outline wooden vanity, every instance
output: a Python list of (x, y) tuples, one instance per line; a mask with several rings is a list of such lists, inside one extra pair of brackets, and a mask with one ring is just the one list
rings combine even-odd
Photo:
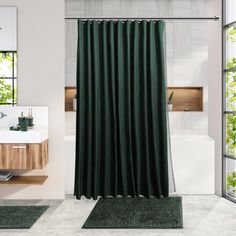
[[(0, 171), (12, 173), (13, 177), (7, 181), (0, 181), (0, 187), (10, 185), (42, 185), (48, 179), (47, 171), (43, 170), (49, 162), (49, 146), (48, 123), (48, 107), (44, 106), (34, 106), (30, 107), (26, 106), (17, 106), (11, 107), (3, 106), (0, 111), (7, 115), (0, 119)], [(29, 108), (33, 109), (34, 126), (27, 129), (27, 131), (19, 131), (11, 130), (10, 127), (16, 125), (20, 114), (22, 113), (26, 115), (29, 113)]]
[(20, 143), (14, 144), (8, 143), (0, 144), (0, 169), (23, 169), (27, 170), (38, 169), (42, 169), (48, 162), (48, 140), (46, 140), (41, 143), (28, 143), (18, 144)]

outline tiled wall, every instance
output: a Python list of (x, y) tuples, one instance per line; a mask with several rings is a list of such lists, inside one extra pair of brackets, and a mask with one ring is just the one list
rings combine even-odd
[[(168, 86), (204, 86), (203, 98), (204, 112), (169, 112), (171, 134), (208, 134), (208, 74), (207, 70), (208, 64), (208, 21), (179, 21), (166, 21), (167, 63), (167, 78)], [(124, 0), (66, 0), (66, 16), (83, 17), (148, 17), (169, 16), (194, 17), (207, 16), (208, 9), (206, 0)], [(66, 56), (65, 60), (66, 66), (66, 86), (75, 86), (76, 82), (76, 64), (77, 32), (76, 21), (72, 21), (66, 20), (66, 39), (65, 43), (66, 51)], [(75, 133), (75, 113), (66, 113), (66, 133), (71, 134)]]
[(74, 112), (65, 112), (65, 132), (66, 130), (65, 134), (68, 135), (75, 135), (76, 131), (76, 113)]
[(168, 86), (203, 86), (203, 112), (169, 112), (170, 124), (170, 129), (172, 134), (208, 134), (208, 69), (207, 71), (208, 63), (208, 23), (203, 21), (199, 22), (194, 21), (190, 22), (177, 22), (175, 21), (166, 23), (167, 47), (167, 78)]

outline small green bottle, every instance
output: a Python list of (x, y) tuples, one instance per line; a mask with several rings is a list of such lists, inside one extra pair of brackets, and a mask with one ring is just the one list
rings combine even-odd
[(20, 128), (21, 131), (26, 132), (28, 129), (28, 119), (27, 118), (23, 116), (23, 111), (21, 114), (21, 117), (18, 117), (18, 120)]

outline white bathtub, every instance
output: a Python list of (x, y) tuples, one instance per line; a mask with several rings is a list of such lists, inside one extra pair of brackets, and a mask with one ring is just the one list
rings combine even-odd
[(65, 194), (73, 194), (74, 192), (74, 185), (75, 167), (75, 135), (67, 135), (69, 136), (65, 136)]
[[(204, 135), (172, 135), (171, 138), (172, 156), (174, 173), (176, 185), (176, 192), (179, 194), (215, 194), (214, 181), (215, 176), (214, 157), (214, 140), (208, 136)], [(66, 194), (73, 194), (74, 190), (75, 157), (75, 135), (69, 135), (65, 137), (66, 154), (65, 161), (66, 172), (65, 191)]]
[(176, 186), (176, 192), (179, 194), (215, 194), (215, 153), (214, 140), (206, 135), (172, 135), (171, 138), (171, 146), (173, 166), (175, 180)]

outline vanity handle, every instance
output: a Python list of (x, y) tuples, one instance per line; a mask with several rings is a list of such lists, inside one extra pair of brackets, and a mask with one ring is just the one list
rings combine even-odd
[(24, 145), (21, 145), (17, 146), (12, 146), (13, 149), (26, 149), (26, 146)]

